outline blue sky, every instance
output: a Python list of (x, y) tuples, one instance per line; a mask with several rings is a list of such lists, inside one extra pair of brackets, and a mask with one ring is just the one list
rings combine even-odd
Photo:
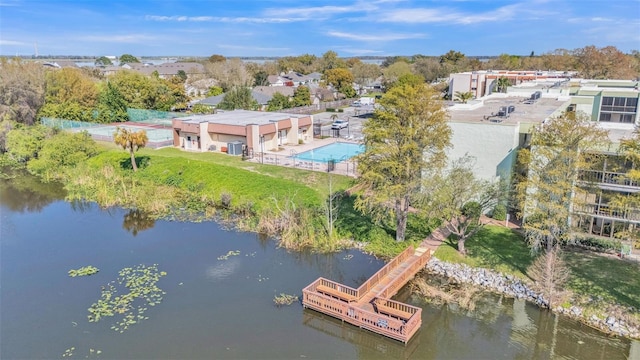
[(452, 49), (468, 55), (498, 55), (502, 53), (527, 55), (534, 51), (537, 55), (560, 48), (573, 49), (591, 45), (600, 47), (612, 45), (625, 52), (640, 48), (640, 0), (559, 0), (495, 1), (360, 0), (326, 1), (282, 0), (246, 1), (238, 0), (74, 0), (0, 0), (0, 55), (33, 55), (36, 43), (40, 55), (119, 55), (129, 53), (138, 56), (178, 55), (183, 56), (208, 56), (215, 53), (230, 56), (284, 56), (308, 53), (318, 55), (332, 49), (341, 56), (440, 55)]

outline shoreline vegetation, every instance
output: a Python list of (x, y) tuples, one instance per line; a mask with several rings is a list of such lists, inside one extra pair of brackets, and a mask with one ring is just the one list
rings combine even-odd
[[(110, 143), (98, 143), (86, 158), (81, 157), (69, 164), (45, 163), (38, 158), (37, 166), (30, 166), (29, 160), (23, 163), (30, 172), (45, 181), (58, 181), (64, 185), (67, 201), (94, 201), (104, 208), (115, 206), (143, 212), (153, 219), (184, 220), (190, 221), (219, 220), (240, 230), (254, 231), (277, 237), (280, 245), (293, 250), (311, 248), (317, 251), (336, 251), (343, 248), (355, 247), (379, 257), (391, 258), (409, 246), (418, 244), (440, 224), (415, 213), (409, 216), (406, 240), (400, 243), (394, 241), (393, 223), (378, 223), (354, 209), (355, 195), (346, 191), (354, 185), (353, 179), (337, 175), (259, 164), (220, 154), (186, 152), (171, 148), (155, 150), (141, 149), (135, 155), (140, 169), (134, 173), (128, 154)], [(561, 306), (552, 309), (608, 333), (638, 339), (640, 319), (640, 270), (638, 265), (587, 252), (567, 251), (566, 256), (571, 272), (567, 289), (572, 293)], [(534, 260), (522, 237), (509, 229), (496, 226), (487, 226), (466, 241), (467, 257), (461, 257), (456, 250), (456, 241), (450, 238), (433, 255), (442, 262), (465, 264), (472, 268), (486, 268), (510, 279), (530, 282), (525, 270)], [(488, 291), (476, 283), (469, 296), (447, 295), (445, 289), (456, 283), (474, 284), (448, 278), (438, 289), (427, 283), (421, 275), (412, 282), (416, 292), (445, 301), (455, 301), (465, 307), (471, 307), (477, 290)], [(1, 164), (18, 166), (4, 157)], [(335, 218), (329, 219), (331, 212)]]

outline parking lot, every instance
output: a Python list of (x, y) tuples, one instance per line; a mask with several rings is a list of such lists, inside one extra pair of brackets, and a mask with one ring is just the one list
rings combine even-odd
[(334, 134), (331, 130), (331, 125), (333, 122), (332, 116), (337, 116), (337, 119), (343, 120), (347, 120), (349, 124), (346, 128), (339, 130), (339, 137), (356, 140), (362, 140), (362, 127), (363, 123), (367, 118), (371, 117), (374, 109), (373, 105), (365, 105), (358, 107), (345, 107), (343, 112), (324, 112), (313, 115), (314, 123), (322, 124), (321, 131), (323, 136), (334, 136)]

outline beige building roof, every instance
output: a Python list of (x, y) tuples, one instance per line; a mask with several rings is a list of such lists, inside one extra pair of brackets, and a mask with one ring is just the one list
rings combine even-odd
[[(449, 107), (450, 121), (457, 122), (476, 122), (512, 124), (519, 123), (539, 123), (549, 117), (564, 111), (570, 103), (570, 99), (545, 98), (541, 98), (530, 104), (524, 102), (528, 99), (521, 97), (497, 97), (489, 96), (480, 100), (470, 101), (469, 104), (457, 104)], [(496, 116), (503, 107), (508, 108), (513, 105), (513, 111), (507, 116)]]

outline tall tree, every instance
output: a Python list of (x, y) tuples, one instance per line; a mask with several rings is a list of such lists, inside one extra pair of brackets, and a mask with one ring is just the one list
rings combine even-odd
[(65, 119), (83, 121), (93, 121), (93, 111), (97, 103), (98, 93), (98, 88), (96, 83), (83, 72), (81, 70), (72, 68), (65, 68), (49, 72), (46, 77), (45, 104), (40, 110), (40, 116), (61, 118)]
[(223, 88), (225, 92), (230, 90), (231, 88), (239, 86), (251, 86), (253, 83), (253, 78), (241, 60), (237, 58), (235, 58), (222, 62), (206, 63), (205, 67), (207, 71), (213, 78), (217, 80), (217, 84)]
[(359, 61), (354, 63), (351, 69), (353, 74), (355, 83), (361, 86), (365, 86), (367, 84), (371, 81), (373, 81), (382, 75), (382, 71), (379, 65), (364, 63)]
[(468, 155), (460, 159), (455, 160), (443, 175), (438, 173), (425, 181), (423, 191), (425, 202), (420, 205), (428, 217), (441, 219), (451, 233), (457, 236), (457, 246), (460, 254), (466, 255), (465, 241), (483, 227), (481, 220), (481, 215), (494, 206), (499, 200), (501, 193), (501, 182), (492, 183), (476, 178), (473, 172), (474, 159)]
[[(620, 171), (626, 171), (625, 175), (625, 179), (634, 182), (640, 182), (640, 133), (637, 129), (631, 138), (621, 140), (617, 155), (623, 158), (627, 164), (630, 164), (630, 168), (621, 169)], [(615, 210), (624, 213), (633, 210), (640, 209), (640, 193), (621, 194), (617, 193), (608, 204)], [(616, 232), (614, 236), (628, 239), (631, 246), (640, 241), (640, 226), (629, 224), (624, 231)]]
[(260, 70), (261, 71), (256, 72), (254, 76), (254, 81), (253, 85), (256, 86), (266, 86), (269, 84), (268, 79), (268, 73), (264, 71)]
[(348, 98), (355, 97), (356, 92), (353, 88), (353, 83), (354, 79), (353, 75), (349, 69), (343, 68), (336, 68), (334, 69), (326, 70), (323, 76), (325, 83), (332, 85), (334, 89), (341, 93)]
[(361, 175), (358, 181), (364, 190), (356, 201), (356, 207), (361, 211), (370, 213), (378, 219), (383, 219), (391, 213), (395, 215), (396, 231), (396, 241), (404, 241), (409, 209), (416, 196), (420, 192), (423, 175), (443, 168), (446, 161), (445, 148), (450, 145), (451, 131), (447, 122), (447, 114), (438, 98), (438, 94), (428, 85), (405, 84), (391, 88), (378, 102), (380, 108), (376, 109), (374, 116), (363, 125), (365, 151), (359, 157), (359, 171)]
[(325, 73), (328, 70), (336, 69), (341, 68), (347, 68), (345, 61), (338, 57), (338, 54), (334, 51), (330, 50), (325, 52), (322, 57), (320, 61), (321, 65), (321, 72)]
[(635, 79), (639, 75), (633, 65), (632, 57), (620, 52), (616, 47), (610, 46), (602, 48), (598, 48), (594, 46), (587, 46), (574, 51), (578, 69), (583, 77), (597, 79)]
[(583, 169), (589, 169), (597, 159), (594, 155), (596, 150), (608, 142), (607, 132), (601, 129), (584, 114), (579, 112), (566, 112), (561, 115), (553, 118), (534, 128), (531, 135), (531, 147), (519, 151), (518, 162), (526, 167), (526, 174), (516, 186), (525, 236), (534, 251), (545, 249), (548, 253), (559, 243), (572, 238), (571, 223), (570, 219), (572, 207), (580, 206), (581, 199), (586, 199), (585, 190), (576, 184), (579, 172)]
[(109, 82), (106, 82), (101, 89), (98, 100), (96, 121), (104, 123), (121, 122), (125, 122), (129, 120), (127, 112), (127, 105), (126, 101), (118, 89)]
[(10, 120), (29, 125), (35, 122), (37, 112), (44, 103), (45, 99), (45, 71), (42, 65), (35, 62), (24, 62), (19, 59), (9, 60), (5, 58), (0, 58), (0, 120), (5, 119)]
[(507, 88), (511, 85), (509, 79), (503, 76), (499, 78), (498, 77), (496, 84), (499, 92), (505, 93), (507, 92)]
[(218, 109), (229, 110), (242, 109), (249, 110), (253, 110), (257, 109), (259, 105), (252, 95), (251, 90), (247, 87), (235, 87), (228, 91), (225, 95), (222, 101), (218, 105)]
[(309, 87), (305, 86), (299, 86), (294, 90), (294, 94), (292, 99), (292, 103), (293, 107), (304, 106), (310, 105), (311, 103), (311, 95)]
[(392, 86), (393, 83), (398, 80), (401, 76), (414, 73), (412, 71), (411, 65), (404, 61), (398, 61), (383, 70), (384, 76), (384, 82), (387, 87)]
[(138, 168), (135, 158), (135, 152), (139, 149), (145, 147), (148, 141), (146, 131), (142, 130), (135, 132), (131, 130), (124, 128), (117, 127), (114, 136), (114, 142), (130, 153), (130, 158), (133, 170), (137, 172)]
[(98, 67), (102, 67), (106, 66), (113, 65), (112, 61), (107, 57), (106, 56), (102, 56), (97, 59), (96, 59), (94, 64)]
[(136, 57), (130, 54), (123, 54), (119, 59), (120, 65), (132, 63), (140, 63), (139, 59)]
[(291, 107), (291, 103), (288, 97), (278, 92), (277, 92), (273, 95), (272, 99), (269, 100), (267, 104), (267, 111), (279, 111), (283, 109), (286, 109)]
[(226, 62), (226, 57), (225, 57), (222, 55), (216, 54), (212, 54), (208, 59), (209, 62), (213, 63), (222, 62)]

